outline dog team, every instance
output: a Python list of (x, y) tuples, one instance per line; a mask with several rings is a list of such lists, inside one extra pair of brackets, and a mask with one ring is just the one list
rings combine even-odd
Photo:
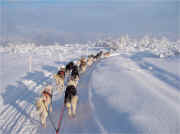
[[(79, 80), (80, 80), (80, 74), (84, 73), (86, 71), (87, 67), (89, 67), (96, 61), (97, 61), (102, 58), (107, 58), (111, 56), (110, 52), (106, 52), (104, 53), (101, 51), (95, 55), (92, 54), (85, 58), (84, 57), (77, 61), (73, 61), (69, 62), (66, 66), (61, 66), (59, 71), (52, 77), (54, 78), (56, 82), (56, 86), (61, 95), (62, 91), (63, 92), (65, 85), (64, 87), (65, 77), (69, 78), (68, 79), (67, 82), (66, 91), (65, 89), (64, 105), (67, 110), (68, 115), (69, 117), (73, 117), (76, 115), (76, 111), (78, 100), (77, 88)], [(36, 100), (36, 108), (40, 116), (41, 123), (43, 127), (46, 127), (46, 121), (48, 114), (49, 111), (52, 112), (52, 98), (53, 86), (49, 85), (43, 89), (43, 90), (40, 97)]]

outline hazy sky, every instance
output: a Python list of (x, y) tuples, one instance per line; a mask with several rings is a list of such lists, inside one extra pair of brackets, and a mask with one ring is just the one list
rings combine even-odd
[[(117, 2), (121, 1), (119, 2), (126, 1), (147, 1), (145, 2), (150, 1), (163, 1), (161, 2), (168, 1), (172, 1), (170, 2), (174, 1), (178, 1), (179, 0), (3, 0), (6, 1), (27, 1), (25, 2), (30, 1), (52, 1), (50, 2), (55, 1), (62, 2), (63, 1), (68, 2), (66, 1), (75, 2), (79, 1), (84, 2), (90, 2), (88, 1), (92, 2), (96, 1), (94, 2), (101, 1), (99, 2), (105, 1), (109, 1), (113, 2), (114, 1), (116, 2), (119, 1)], [(0, 0), (0, 1), (4, 1), (2, 0)]]
[(132, 36), (141, 36), (149, 34), (157, 35), (162, 34), (177, 36), (179, 33), (179, 26), (178, 22), (180, 13), (179, 14), (180, 6), (179, 2), (171, 0), (157, 0), (160, 2), (146, 2), (149, 1), (154, 1), (152, 0), (129, 0), (129, 2), (122, 0), (85, 0), (65, 0), (10, 0), (13, 1), (26, 1), (24, 2), (19, 2), (1, 3), (0, 12), (0, 32), (1, 38), (7, 39), (10, 41), (32, 41), (40, 43), (47, 43), (59, 42), (63, 43), (86, 42), (89, 40), (93, 40), (110, 36), (119, 36), (123, 35), (128, 34)]

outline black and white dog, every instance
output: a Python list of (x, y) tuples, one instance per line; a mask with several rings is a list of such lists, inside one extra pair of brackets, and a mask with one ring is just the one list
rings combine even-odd
[(78, 67), (75, 65), (72, 70), (71, 75), (68, 81), (67, 85), (72, 85), (76, 88), (78, 86), (79, 78), (79, 74)]
[(72, 69), (71, 76), (72, 79), (79, 81), (79, 69), (77, 65), (74, 65)]
[(66, 89), (65, 94), (64, 104), (68, 111), (68, 116), (71, 117), (75, 116), (76, 115), (76, 111), (78, 99), (76, 87), (73, 85), (68, 85)]
[(72, 61), (70, 62), (66, 65), (65, 70), (67, 74), (70, 74), (71, 70), (72, 71), (74, 64), (74, 62)]
[(90, 66), (93, 64), (94, 60), (93, 56), (94, 57), (93, 55), (89, 55), (87, 61), (87, 65)]
[(99, 53), (98, 52), (94, 58), (97, 60), (98, 60), (102, 57), (103, 53), (101, 50)]

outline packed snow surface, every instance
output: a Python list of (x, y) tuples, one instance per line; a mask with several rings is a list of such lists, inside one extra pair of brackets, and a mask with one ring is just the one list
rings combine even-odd
[[(43, 87), (49, 84), (55, 85), (55, 81), (52, 79), (52, 75), (56, 73), (61, 65), (65, 65), (69, 61), (78, 59), (82, 56), (86, 56), (90, 54), (95, 54), (101, 50), (106, 51), (111, 51), (111, 57), (97, 61), (90, 67), (89, 67), (85, 73), (81, 75), (78, 87), (79, 100), (77, 114), (74, 119), (69, 119), (65, 110), (60, 134), (87, 133), (91, 134), (94, 133), (112, 134), (116, 133), (129, 134), (148, 134), (162, 133), (171, 134), (180, 134), (180, 128), (180, 56), (179, 58), (180, 48), (179, 41), (174, 42), (166, 39), (167, 38), (157, 39), (146, 37), (139, 40), (131, 39), (127, 36), (117, 39), (101, 40), (93, 43), (81, 44), (71, 44), (61, 45), (57, 44), (49, 46), (37, 46), (31, 43), (27, 44), (10, 44), (4, 47), (0, 47), (1, 64), (0, 73), (0, 108), (0, 134), (45, 134), (56, 133), (51, 124), (47, 118), (47, 128), (42, 128), (39, 120), (39, 116), (34, 105), (36, 99), (39, 97)], [(54, 91), (53, 96), (53, 112), (49, 115), (57, 126), (60, 112), (63, 104), (63, 94), (59, 95), (58, 91)]]

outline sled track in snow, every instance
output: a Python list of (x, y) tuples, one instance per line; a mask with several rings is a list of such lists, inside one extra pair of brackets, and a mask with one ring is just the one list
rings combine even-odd
[[(50, 123), (49, 119), (47, 119), (47, 128), (42, 128), (39, 120), (39, 116), (36, 112), (34, 105), (35, 100), (39, 95), (40, 90), (43, 88), (43, 85), (49, 83), (51, 79), (45, 74), (47, 73), (43, 71), (41, 72), (36, 72), (28, 73), (13, 85), (8, 85), (2, 95), (4, 106), (0, 110), (0, 120), (1, 124), (0, 129), (0, 133), (5, 134), (48, 134), (55, 133)], [(65, 110), (60, 133), (65, 134), (74, 134), (78, 133), (82, 134), (87, 133), (101, 133), (106, 134), (110, 133), (109, 129), (105, 125), (100, 118), (96, 108), (94, 97), (93, 87), (93, 79), (94, 71), (98, 65), (107, 59), (103, 59), (103, 60), (95, 62), (92, 66), (87, 68), (87, 71), (80, 76), (80, 80), (77, 88), (79, 96), (79, 103), (77, 107), (77, 116), (73, 119), (69, 119)], [(143, 84), (144, 88), (148, 89), (147, 93), (148, 92), (153, 95), (166, 102), (168, 106), (175, 110), (180, 112), (179, 105), (177, 102), (179, 102), (179, 93), (175, 90), (168, 90), (168, 84), (161, 81), (146, 71), (142, 69), (135, 63), (130, 59), (125, 59), (121, 56), (117, 58), (119, 58), (122, 64), (120, 64), (120, 68), (126, 73), (126, 71), (136, 73), (137, 75), (136, 79), (141, 83), (138, 84)], [(53, 101), (53, 111), (50, 115), (53, 117), (53, 121), (57, 124), (58, 119), (61, 106), (63, 102), (62, 94), (61, 98)], [(151, 79), (151, 83), (150, 81), (146, 82), (141, 80), (146, 79)], [(133, 129), (132, 132), (136, 133)], [(159, 86), (160, 82), (162, 84)]]
[[(94, 106), (91, 96), (92, 95), (91, 90), (91, 80), (93, 73), (94, 70), (101, 60), (98, 60), (100, 61), (96, 61), (92, 66), (88, 67), (86, 72), (81, 75), (80, 76), (80, 80), (77, 89), (79, 96), (79, 103), (77, 107), (77, 114), (75, 118), (76, 119), (69, 119), (66, 113), (65, 111), (65, 113), (62, 126), (61, 133), (66, 134), (72, 134), (76, 133), (80, 134), (89, 133), (102, 133), (106, 134), (106, 132), (103, 126), (98, 119), (96, 114), (95, 113)], [(115, 54), (111, 56), (117, 56), (117, 54)], [(106, 60), (107, 59), (102, 59), (102, 60)]]
[[(0, 115), (1, 124), (3, 124), (0, 126), (1, 130), (0, 133), (7, 134), (34, 134), (47, 132), (48, 134), (50, 133), (48, 132), (53, 133), (53, 129), (51, 127), (48, 118), (47, 121), (47, 127), (45, 130), (49, 129), (47, 130), (49, 131), (43, 131), (44, 128), (41, 128), (41, 125), (39, 120), (39, 116), (36, 112), (35, 105), (34, 107), (35, 100), (39, 95), (39, 93), (45, 84), (49, 83), (50, 78), (47, 78), (44, 73), (45, 72), (40, 72), (42, 73), (44, 77), (39, 77), (36, 71), (31, 73), (28, 73), (13, 85), (8, 85), (5, 91), (2, 95), (5, 104), (3, 108), (1, 108)], [(88, 67), (87, 72), (81, 75), (78, 87), (77, 89), (80, 97), (77, 112), (77, 116), (75, 120), (69, 120), (65, 112), (64, 116), (61, 133), (82, 133), (93, 132), (97, 130), (97, 132), (100, 132), (98, 126), (96, 119), (94, 119), (91, 106), (90, 105), (88, 97), (89, 97), (89, 90), (88, 85), (90, 78), (92, 72), (98, 63), (99, 62), (95, 62), (91, 67)], [(56, 105), (57, 108), (60, 105)], [(60, 113), (56, 113), (57, 116)], [(57, 122), (54, 119), (55, 123)], [(88, 121), (86, 120), (91, 119)]]
[(92, 66), (87, 68), (87, 72), (83, 73), (84, 74), (80, 75), (80, 80), (77, 89), (79, 97), (79, 102), (77, 108), (77, 114), (75, 118), (73, 119), (69, 119), (69, 117), (67, 115), (66, 110), (65, 112), (62, 126), (61, 133), (66, 134), (79, 133), (83, 134), (84, 133), (100, 133), (101, 131), (98, 124), (97, 125), (97, 121), (94, 117), (94, 114), (91, 106), (89, 100), (89, 87), (88, 87), (90, 79), (91, 79), (91, 75), (93, 71), (98, 63), (98, 60), (97, 62), (92, 65)]
[[(26, 134), (49, 133), (53, 133), (53, 131), (47, 118), (47, 129), (42, 128), (39, 120), (39, 116), (37, 113), (34, 105), (35, 101), (44, 85), (46, 85), (51, 80), (44, 71), (39, 72), (35, 71), (33, 72), (27, 73), (22, 77), (13, 85), (8, 85), (2, 95), (4, 105), (0, 111), (0, 118), (1, 124), (0, 129), (0, 133), (7, 134)], [(62, 133), (72, 133), (76, 132), (81, 133), (93, 132), (98, 133), (103, 131), (101, 125), (94, 116), (93, 109), (89, 97), (89, 82), (91, 78), (92, 73), (99, 61), (96, 61), (92, 66), (87, 68), (87, 72), (83, 73), (80, 77), (79, 85), (77, 89), (79, 94), (79, 102), (77, 110), (77, 116), (75, 120), (69, 120), (65, 112), (62, 127)], [(58, 116), (60, 108), (59, 107), (61, 103), (56, 101), (53, 107), (53, 110), (55, 106), (56, 107), (51, 116)], [(55, 124), (57, 123), (56, 117), (53, 117)], [(63, 101), (62, 99), (58, 101)]]

